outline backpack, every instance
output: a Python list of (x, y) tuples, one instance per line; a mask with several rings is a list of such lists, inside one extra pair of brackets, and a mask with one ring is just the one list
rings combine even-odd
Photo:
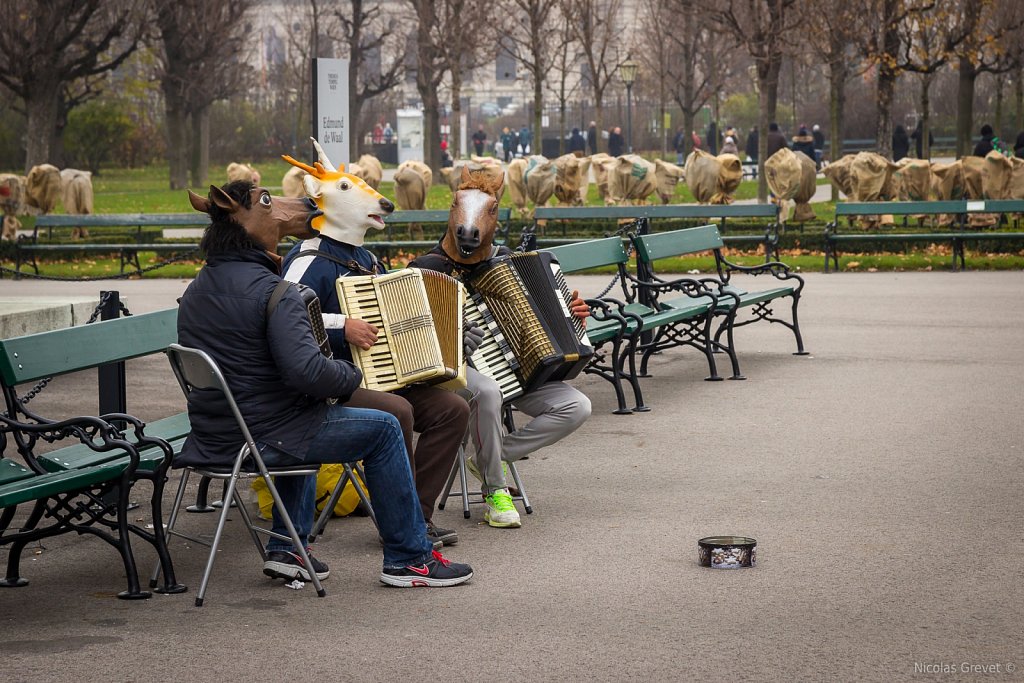
[[(340, 464), (324, 464), (317, 475), (316, 486), (316, 512), (319, 516), (328, 501), (332, 492), (344, 473), (344, 466)], [(355, 511), (361, 501), (352, 481), (348, 481), (334, 508), (333, 516), (346, 516)], [(265, 482), (260, 478), (255, 478), (251, 486), (257, 495), (260, 517), (269, 521), (272, 516), (273, 500)], [(353, 472), (365, 490), (365, 483), (357, 472)]]

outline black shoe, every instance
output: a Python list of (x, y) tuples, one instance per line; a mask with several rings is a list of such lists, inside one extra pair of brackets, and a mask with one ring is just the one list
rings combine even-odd
[[(264, 566), (263, 573), (271, 578), (292, 579), (300, 579), (304, 581), (311, 581), (311, 577), (307, 569), (303, 565), (302, 560), (298, 553), (289, 551), (270, 551)], [(318, 579), (324, 580), (329, 577), (329, 569), (327, 565), (313, 556), (307, 547), (307, 554)]]
[(434, 545), (435, 551), (437, 548), (436, 542), (440, 541), (444, 546), (455, 545), (458, 541), (458, 533), (454, 530), (446, 529), (434, 526), (433, 524), (428, 522), (427, 527), (426, 536)]
[(474, 575), (469, 565), (450, 562), (437, 551), (433, 551), (432, 559), (423, 564), (415, 566), (411, 565), (398, 569), (384, 569), (379, 580), (386, 585), (401, 587), (441, 587), (452, 586), (466, 582)]

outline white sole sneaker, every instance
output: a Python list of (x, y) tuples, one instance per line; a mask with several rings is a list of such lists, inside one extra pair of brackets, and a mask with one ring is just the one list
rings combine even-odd
[(446, 579), (441, 579), (428, 577), (410, 576), (397, 576), (381, 572), (380, 582), (389, 586), (400, 587), (445, 587), (457, 585), (467, 582), (473, 577), (472, 573), (462, 576)]
[(521, 528), (521, 519), (517, 511), (513, 511), (502, 513), (497, 512), (488, 507), (485, 511), (484, 518), (489, 526), (497, 528)]

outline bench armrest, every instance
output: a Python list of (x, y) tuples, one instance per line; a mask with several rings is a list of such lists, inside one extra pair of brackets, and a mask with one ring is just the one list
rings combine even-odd
[(600, 321), (609, 320), (616, 320), (619, 324), (619, 338), (625, 336), (628, 326), (626, 318), (633, 314), (626, 313), (624, 309), (625, 304), (617, 300), (605, 297), (607, 298), (588, 298), (584, 300), (590, 308), (592, 317), (596, 320)]
[(715, 298), (719, 296), (707, 285), (719, 283), (712, 278), (679, 277), (673, 280), (666, 280), (656, 275), (652, 274), (650, 281), (641, 280), (631, 275), (629, 277), (637, 291), (646, 290), (653, 296), (668, 292), (680, 292), (692, 298), (708, 297)]
[[(130, 462), (126, 471), (133, 474), (139, 463), (139, 452), (138, 445), (127, 441), (123, 432), (106, 420), (99, 417), (87, 416), (79, 416), (57, 421), (45, 420), (35, 423), (20, 422), (0, 414), (0, 422), (14, 435), (19, 451), (33, 470), (43, 474), (47, 470), (41, 466), (32, 452), (35, 442), (40, 439), (48, 443), (53, 443), (74, 437), (94, 451), (99, 452), (122, 451), (130, 456)], [(124, 419), (121, 414), (111, 414), (116, 419)], [(152, 437), (143, 437), (148, 440)]]
[(780, 280), (797, 279), (800, 283), (799, 288), (802, 288), (804, 282), (802, 277), (792, 271), (787, 264), (777, 261), (764, 263), (754, 266), (744, 266), (732, 263), (720, 255), (717, 260), (719, 275), (723, 282), (728, 282), (731, 273), (736, 272), (744, 273), (756, 276), (767, 273)]

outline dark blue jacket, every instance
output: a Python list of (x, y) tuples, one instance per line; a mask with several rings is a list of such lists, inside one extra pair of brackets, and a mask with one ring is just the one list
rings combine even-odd
[(344, 330), (337, 318), (341, 311), (336, 285), (337, 277), (387, 272), (382, 263), (368, 250), (321, 235), (301, 242), (294, 246), (285, 258), (283, 268), (284, 278), (292, 282), (298, 282), (313, 289), (319, 298), (329, 340), (335, 357), (351, 361), (351, 350), (346, 340)]
[[(276, 263), (265, 252), (251, 250), (212, 257), (186, 290), (180, 301), (178, 320), (179, 343), (208, 352), (221, 368), (253, 437), (302, 460), (319, 429), (326, 411), (326, 397), (347, 398), (361, 382), (361, 372), (349, 363), (324, 357), (314, 340), (306, 309), (296, 289), (288, 289), (268, 321), (267, 304), (280, 279)], [(187, 401), (192, 432), (175, 464), (231, 464), (244, 440), (226, 402), (210, 391), (194, 390)]]

